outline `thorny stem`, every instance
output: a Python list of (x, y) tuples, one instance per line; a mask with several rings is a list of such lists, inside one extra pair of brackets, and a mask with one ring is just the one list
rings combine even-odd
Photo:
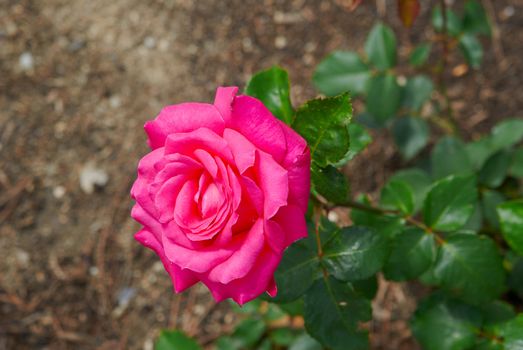
[[(320, 260), (321, 260), (324, 254), (321, 242), (319, 226), (320, 226), (321, 213), (323, 204), (322, 202), (318, 200), (318, 205), (315, 205), (313, 211), (313, 216), (315, 228), (315, 233), (317, 248), (317, 255)], [(328, 272), (323, 265), (321, 265), (323, 276), (326, 280), (328, 277)]]
[[(402, 216), (404, 220), (412, 225), (417, 227), (421, 229), (425, 232), (433, 235), (437, 243), (441, 245), (445, 243), (444, 239), (443, 239), (439, 233), (434, 231), (432, 228), (427, 226), (423, 223), (417, 220), (413, 217), (409, 215), (402, 215), (402, 213), (396, 210), (392, 210), (376, 207), (353, 201), (348, 200), (344, 202), (337, 204), (333, 206), (329, 206), (326, 202), (319, 198), (317, 198), (318, 202), (328, 210), (330, 210), (334, 207), (344, 207), (348, 208), (361, 210), (377, 214), (384, 215), (393, 215)], [(319, 234), (317, 234), (317, 238), (319, 241)]]
[(314, 216), (315, 234), (318, 252), (318, 257), (321, 259), (323, 257), (323, 253), (319, 229), (321, 214), (321, 207), (319, 206), (315, 206), (314, 209)]
[(443, 51), (442, 56), (441, 66), (439, 70), (439, 85), (442, 96), (443, 95), (445, 102), (445, 112), (446, 116), (454, 134), (459, 134), (459, 129), (457, 124), (455, 120), (454, 120), (452, 108), (446, 85), (445, 78), (445, 73), (447, 69), (449, 54), (449, 41), (448, 26), (447, 9), (447, 5), (445, 0), (440, 0), (440, 4), (441, 8), (443, 23), (442, 34), (443, 35), (442, 40)]

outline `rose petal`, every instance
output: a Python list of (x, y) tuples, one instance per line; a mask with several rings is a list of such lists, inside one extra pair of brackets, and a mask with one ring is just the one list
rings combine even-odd
[(199, 281), (198, 277), (190, 271), (186, 270), (182, 270), (177, 266), (167, 259), (164, 253), (163, 248), (160, 242), (151, 232), (145, 229), (142, 229), (135, 234), (135, 239), (143, 245), (153, 250), (160, 257), (165, 269), (171, 278), (175, 292), (179, 293), (190, 287)]
[(293, 130), (283, 123), (281, 121), (280, 123), (285, 134), (287, 146), (287, 151), (282, 165), (288, 171), (289, 187), (289, 195), (288, 202), (297, 205), (306, 213), (310, 191), (310, 152), (304, 139)]
[(286, 241), (285, 245), (287, 246), (299, 239), (304, 238), (308, 235), (306, 222), (305, 217), (305, 213), (301, 209), (301, 208), (295, 205), (289, 205), (281, 208), (272, 220), (278, 223), (282, 229), (285, 233)]
[(266, 241), (273, 251), (277, 254), (282, 254), (287, 245), (286, 233), (282, 229), (280, 225), (276, 222), (271, 220), (266, 220), (265, 225), (264, 232)]
[(219, 302), (227, 298), (231, 298), (239, 304), (242, 305), (254, 299), (266, 291), (274, 292), (273, 275), (282, 257), (274, 253), (269, 248), (265, 248), (262, 252), (251, 272), (241, 279), (234, 280), (227, 284), (220, 283), (211, 281), (203, 275), (200, 277), (203, 283), (206, 284), (216, 301)]
[(286, 145), (285, 136), (279, 122), (263, 104), (262, 102), (252, 97), (240, 95), (235, 98), (232, 107), (231, 122), (226, 124), (248, 138), (250, 142), (260, 149), (267, 153), (272, 155), (277, 162), (281, 162), (285, 156), (286, 150)]
[[(202, 247), (196, 250), (190, 249), (176, 244), (165, 235), (163, 235), (162, 242), (166, 256), (171, 261), (177, 265), (182, 269), (188, 269), (192, 271), (202, 273), (210, 270), (231, 256), (237, 248), (237, 246), (232, 245), (226, 248), (214, 247), (210, 247), (206, 248)], [(184, 234), (182, 232), (173, 234)]]
[(164, 146), (167, 136), (176, 133), (187, 133), (203, 127), (207, 128), (221, 135), (225, 124), (223, 119), (219, 111), (214, 105), (202, 103), (183, 103), (164, 107), (161, 111), (159, 115), (152, 121), (146, 123), (144, 127), (149, 139), (149, 146), (153, 149)]
[(221, 114), (226, 124), (231, 120), (232, 105), (233, 101), (237, 93), (238, 89), (237, 87), (219, 87), (216, 92), (214, 104)]
[(140, 161), (138, 165), (138, 175), (131, 189), (131, 197), (137, 201), (143, 208), (156, 217), (158, 214), (154, 204), (153, 198), (149, 192), (148, 185), (153, 181), (157, 171), (154, 165), (161, 160), (164, 152), (163, 149), (157, 149), (144, 156)]
[(275, 215), (280, 207), (287, 205), (287, 201), (289, 190), (287, 171), (277, 163), (274, 160), (271, 156), (261, 151), (257, 151), (257, 155), (258, 155), (255, 169), (260, 187), (264, 195), (264, 217), (268, 219)]
[(263, 229), (263, 220), (258, 220), (251, 228), (249, 232), (245, 233), (245, 239), (239, 248), (226, 260), (211, 270), (208, 277), (212, 281), (226, 284), (235, 279), (243, 278), (252, 268), (264, 246)]
[(247, 169), (254, 165), (255, 161), (255, 153), (256, 149), (254, 145), (246, 138), (235, 130), (226, 128), (223, 133), (223, 137), (228, 143), (233, 155), (235, 163), (237, 167), (241, 174)]
[(232, 163), (233, 159), (232, 154), (226, 141), (220, 136), (211, 130), (206, 128), (201, 128), (188, 133), (178, 133), (169, 135), (165, 143), (165, 154), (177, 154), (192, 155), (198, 149), (202, 149), (216, 156), (218, 156), (225, 161)]

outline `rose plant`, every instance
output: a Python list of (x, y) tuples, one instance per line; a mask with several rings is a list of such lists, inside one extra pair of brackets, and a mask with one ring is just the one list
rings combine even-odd
[[(372, 303), (378, 288), (378, 275), (395, 282), (417, 281), (424, 295), (411, 319), (411, 331), (424, 350), (464, 349), (523, 349), (523, 131), (523, 118), (506, 118), (479, 139), (463, 140), (446, 90), (445, 69), (451, 48), (460, 48), (468, 67), (479, 68), (482, 50), (475, 36), (491, 33), (487, 17), (478, 1), (467, 0), (461, 17), (447, 7), (433, 9), (433, 26), (438, 39), (413, 49), (409, 60), (414, 76), (400, 77), (394, 68), (398, 63), (396, 41), (393, 30), (379, 22), (368, 36), (363, 55), (352, 52), (338, 52), (328, 56), (315, 70), (313, 82), (326, 97), (309, 100), (296, 110), (291, 103), (289, 78), (284, 70), (276, 66), (253, 75), (241, 96), (234, 87), (218, 88), (214, 104), (186, 103), (167, 107), (145, 126), (151, 150), (138, 164), (138, 177), (130, 192), (136, 202), (131, 215), (143, 225), (135, 239), (156, 252), (173, 281), (175, 292), (180, 292), (201, 280), (218, 302), (229, 297), (242, 307), (231, 305), (243, 319), (232, 332), (217, 339), (211, 347), (221, 350), (238, 349), (367, 349), (369, 324), (372, 320)], [(343, 167), (372, 141), (368, 128), (391, 130), (405, 167), (391, 176), (376, 196), (352, 193)], [(156, 349), (201, 349), (197, 343), (179, 331), (163, 331), (156, 344)], [(410, 27), (419, 11), (418, 1), (398, 1), (402, 21)], [(329, 219), (334, 208), (343, 208), (353, 224), (343, 227)], [(365, 108), (353, 115), (349, 92), (364, 101)], [(442, 59), (433, 56), (440, 42)], [(435, 72), (437, 85), (427, 72)]]

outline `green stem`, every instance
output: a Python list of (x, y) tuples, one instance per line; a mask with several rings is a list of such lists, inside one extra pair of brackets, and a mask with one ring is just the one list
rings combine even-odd
[[(441, 236), (441, 234), (435, 231), (430, 227), (427, 226), (413, 217), (409, 215), (403, 215), (400, 211), (381, 208), (354, 201), (348, 200), (344, 202), (331, 206), (320, 198), (316, 198), (317, 201), (328, 210), (330, 210), (334, 207), (343, 207), (365, 211), (381, 215), (393, 215), (400, 216), (408, 223), (421, 229), (425, 232), (433, 235), (437, 243), (441, 245), (445, 243), (444, 239)], [(319, 233), (317, 238), (319, 241)], [(320, 253), (323, 255), (323, 252)]]
[(449, 55), (449, 41), (448, 26), (447, 9), (447, 5), (445, 0), (440, 0), (440, 4), (441, 8), (443, 23), (442, 33), (443, 37), (442, 41), (443, 51), (442, 55), (441, 66), (439, 70), (439, 87), (440, 91), (444, 98), (445, 108), (445, 114), (447, 118), (449, 123), (452, 127), (453, 133), (459, 135), (459, 128), (457, 123), (454, 118), (450, 98), (448, 94), (447, 87), (445, 79), (445, 74), (447, 70)]

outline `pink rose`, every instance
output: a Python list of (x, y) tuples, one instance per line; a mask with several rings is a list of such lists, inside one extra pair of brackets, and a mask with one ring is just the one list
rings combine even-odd
[(152, 151), (141, 159), (138, 166), (138, 176), (131, 190), (132, 198), (136, 200), (131, 216), (144, 226), (135, 236), (138, 241), (156, 252), (173, 281), (175, 291), (180, 292), (200, 281), (208, 287), (217, 301), (232, 297), (238, 304), (244, 304), (266, 291), (273, 297), (277, 292), (273, 275), (280, 261), (285, 248), (295, 241), (307, 235), (305, 219), (310, 187), (310, 154), (305, 140), (278, 119), (257, 99), (247, 96), (236, 96), (237, 87), (218, 88), (214, 104), (186, 103), (165, 107), (155, 119), (144, 124)]

